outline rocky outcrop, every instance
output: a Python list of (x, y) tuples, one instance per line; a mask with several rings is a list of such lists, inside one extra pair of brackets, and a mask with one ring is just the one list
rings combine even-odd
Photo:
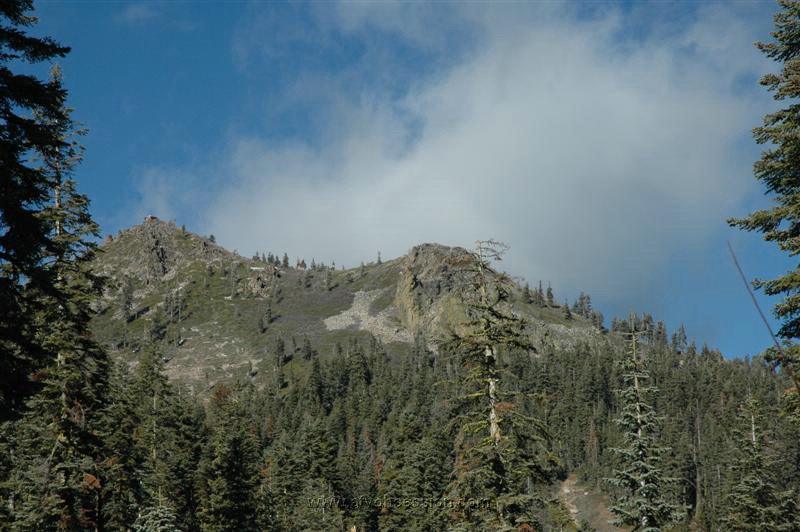
[(117, 278), (124, 276), (141, 281), (144, 285), (151, 285), (160, 281), (169, 280), (177, 269), (195, 260), (202, 260), (209, 263), (218, 262), (224, 259), (232, 260), (235, 255), (216, 245), (208, 239), (188, 232), (183, 228), (179, 228), (172, 222), (164, 221), (154, 216), (148, 216), (142, 223), (119, 233), (115, 238), (106, 240), (101, 247), (101, 255), (97, 263), (100, 273)]
[(401, 272), (396, 291), (394, 305), (397, 310), (397, 315), (405, 327), (415, 334), (421, 334), (432, 339), (440, 335), (464, 319), (457, 291), (464, 288), (466, 270), (474, 264), (473, 255), (463, 248), (427, 243), (413, 247), (402, 261)]

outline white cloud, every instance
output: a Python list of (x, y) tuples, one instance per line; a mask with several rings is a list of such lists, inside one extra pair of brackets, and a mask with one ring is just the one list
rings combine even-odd
[(121, 11), (118, 16), (118, 19), (124, 23), (131, 24), (138, 24), (155, 19), (159, 16), (159, 12), (153, 3), (128, 3)]
[[(587, 20), (550, 6), (519, 12), (462, 12), (460, 19), (475, 30), (472, 48), (432, 75), (409, 84), (413, 88), (400, 98), (380, 93), (347, 93), (333, 80), (303, 90), (330, 104), (320, 121), (320, 142), (273, 145), (253, 137), (233, 139), (230, 158), (220, 171), (231, 178), (209, 204), (205, 225), (225, 245), (249, 252), (258, 248), (352, 265), (381, 253), (384, 258), (403, 254), (414, 244), (430, 241), (468, 246), (477, 238), (497, 237), (511, 244), (510, 269), (531, 279), (548, 279), (570, 291), (587, 288), (607, 301), (658, 283), (676, 252), (718, 237), (726, 219), (755, 186), (750, 173), (751, 154), (740, 149), (767, 104), (759, 88), (743, 89), (737, 82), (767, 67), (751, 44), (759, 35), (744, 13), (713, 6), (701, 9), (693, 22), (683, 28), (655, 28), (641, 38), (628, 35), (632, 21), (614, 10)], [(366, 8), (364, 3), (341, 4), (327, 23), (343, 32), (374, 30), (405, 39), (413, 45), (436, 49), (440, 42), (424, 38), (440, 24), (427, 10)]]

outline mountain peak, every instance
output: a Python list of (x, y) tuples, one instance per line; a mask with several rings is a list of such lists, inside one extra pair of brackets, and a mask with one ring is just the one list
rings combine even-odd
[(214, 242), (213, 237), (208, 238), (187, 231), (185, 226), (178, 227), (173, 221), (166, 221), (152, 215), (147, 215), (142, 223), (119, 232), (116, 237), (108, 236), (101, 247), (100, 272), (117, 276), (123, 275), (140, 279), (147, 284), (169, 278), (180, 265), (197, 260), (211, 262), (216, 260), (237, 258), (237, 255), (226, 250)]

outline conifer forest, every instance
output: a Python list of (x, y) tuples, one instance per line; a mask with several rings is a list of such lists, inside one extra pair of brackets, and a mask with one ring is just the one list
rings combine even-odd
[[(93, 125), (78, 123), (68, 89), (70, 43), (42, 33), (32, 0), (0, 0), (0, 510), (0, 530), (19, 531), (557, 531), (800, 531), (800, 266), (749, 286), (779, 325), (772, 338), (753, 309), (752, 320), (765, 341), (758, 356), (736, 358), (643, 310), (605, 318), (587, 291), (568, 299), (545, 280), (515, 278), (503, 271), (509, 247), (497, 240), (477, 240), (470, 248), (421, 243), (399, 258), (380, 257), (353, 267), (290, 256), (266, 243), (251, 256), (242, 256), (176, 222), (149, 215), (141, 223), (111, 234), (101, 230), (81, 189), (82, 140)], [(800, 1), (779, 0), (771, 31), (755, 46), (774, 68), (760, 79), (760, 89), (774, 97), (775, 108), (751, 128), (762, 153), (752, 172), (765, 204), (748, 215), (718, 221), (759, 237), (797, 264), (800, 237)], [(729, 289), (749, 298), (740, 282)]]

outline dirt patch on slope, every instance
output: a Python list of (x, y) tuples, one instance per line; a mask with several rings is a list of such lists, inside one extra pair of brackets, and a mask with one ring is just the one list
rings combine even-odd
[(576, 525), (587, 524), (594, 530), (598, 532), (616, 532), (626, 530), (610, 524), (614, 517), (607, 509), (607, 497), (582, 484), (574, 473), (562, 482), (559, 491), (559, 497), (570, 513)]

